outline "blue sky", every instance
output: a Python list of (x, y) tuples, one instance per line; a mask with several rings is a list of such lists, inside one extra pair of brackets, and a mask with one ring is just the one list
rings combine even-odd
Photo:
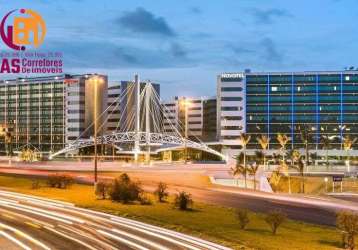
[[(143, 79), (150, 79), (161, 84), (162, 95), (165, 99), (177, 95), (214, 96), (216, 92), (216, 75), (222, 72), (241, 71), (247, 68), (258, 71), (329, 70), (340, 70), (347, 66), (355, 66), (355, 56), (358, 52), (356, 25), (355, 21), (358, 15), (358, 2), (354, 0), (219, 0), (148, 0), (114, 1), (68, 0), (58, 1), (44, 0), (22, 1), (1, 1), (1, 16), (16, 8), (29, 8), (38, 11), (46, 21), (48, 33), (40, 50), (61, 51), (64, 55), (64, 70), (69, 73), (80, 73), (95, 72), (108, 74), (110, 82), (131, 79), (134, 73), (139, 73)], [(1, 44), (0, 49), (5, 49)]]

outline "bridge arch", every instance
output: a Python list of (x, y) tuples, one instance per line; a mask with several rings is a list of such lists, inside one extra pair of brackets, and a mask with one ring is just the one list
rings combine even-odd
[[(165, 150), (169, 150), (173, 148), (184, 147), (195, 149), (207, 152), (217, 156), (226, 161), (227, 157), (221, 153), (213, 149), (202, 143), (195, 142), (185, 138), (172, 135), (167, 135), (160, 133), (133, 132), (132, 132), (119, 132), (110, 134), (97, 137), (97, 145), (104, 144), (113, 145), (117, 143), (122, 143), (133, 142), (139, 141), (140, 144), (145, 145), (154, 145), (161, 145), (165, 146), (151, 152), (158, 153)], [(87, 147), (95, 145), (95, 141), (92, 137), (91, 139), (81, 139), (77, 140), (72, 143), (68, 144), (65, 148), (50, 155), (50, 160), (57, 156), (61, 154), (67, 153), (78, 149)]]

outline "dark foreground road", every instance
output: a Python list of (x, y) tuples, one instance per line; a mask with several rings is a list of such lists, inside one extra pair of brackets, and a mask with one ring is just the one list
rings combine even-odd
[(131, 220), (89, 210), (78, 208), (69, 203), (57, 202), (51, 200), (5, 191), (0, 191), (0, 249), (12, 250), (13, 249), (42, 249), (47, 250), (51, 249), (72, 250), (88, 249), (93, 250), (127, 249), (150, 250), (173, 250), (178, 249), (201, 250), (205, 249), (218, 250), (224, 250), (229, 249), (213, 243), (172, 231)]

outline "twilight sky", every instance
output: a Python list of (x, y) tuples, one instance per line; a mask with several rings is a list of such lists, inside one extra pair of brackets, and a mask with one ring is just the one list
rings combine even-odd
[[(358, 52), (356, 25), (358, 14), (358, 0), (352, 0), (204, 0), (129, 0), (125, 1), (65, 0), (60, 1), (42, 0), (24, 1), (12, 0), (0, 0), (1, 6), (0, 16), (5, 15), (9, 10), (20, 8), (28, 8), (39, 12), (45, 18), (48, 33), (40, 49), (46, 51), (61, 51), (64, 55), (64, 70), (69, 73), (80, 73), (97, 72), (109, 75), (110, 82), (132, 79), (134, 73), (139, 73), (142, 79), (148, 79), (160, 83), (164, 99), (177, 95), (214, 96), (216, 92), (216, 75), (222, 72), (242, 71), (247, 68), (258, 71), (329, 70), (340, 70), (347, 66), (357, 66), (354, 59)], [(0, 50), (6, 49), (1, 43)]]

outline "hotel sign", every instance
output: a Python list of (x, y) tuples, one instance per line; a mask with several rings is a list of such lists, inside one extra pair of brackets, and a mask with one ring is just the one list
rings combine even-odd
[(221, 78), (243, 78), (244, 76), (244, 74), (242, 73), (223, 73), (222, 75), (221, 73)]

